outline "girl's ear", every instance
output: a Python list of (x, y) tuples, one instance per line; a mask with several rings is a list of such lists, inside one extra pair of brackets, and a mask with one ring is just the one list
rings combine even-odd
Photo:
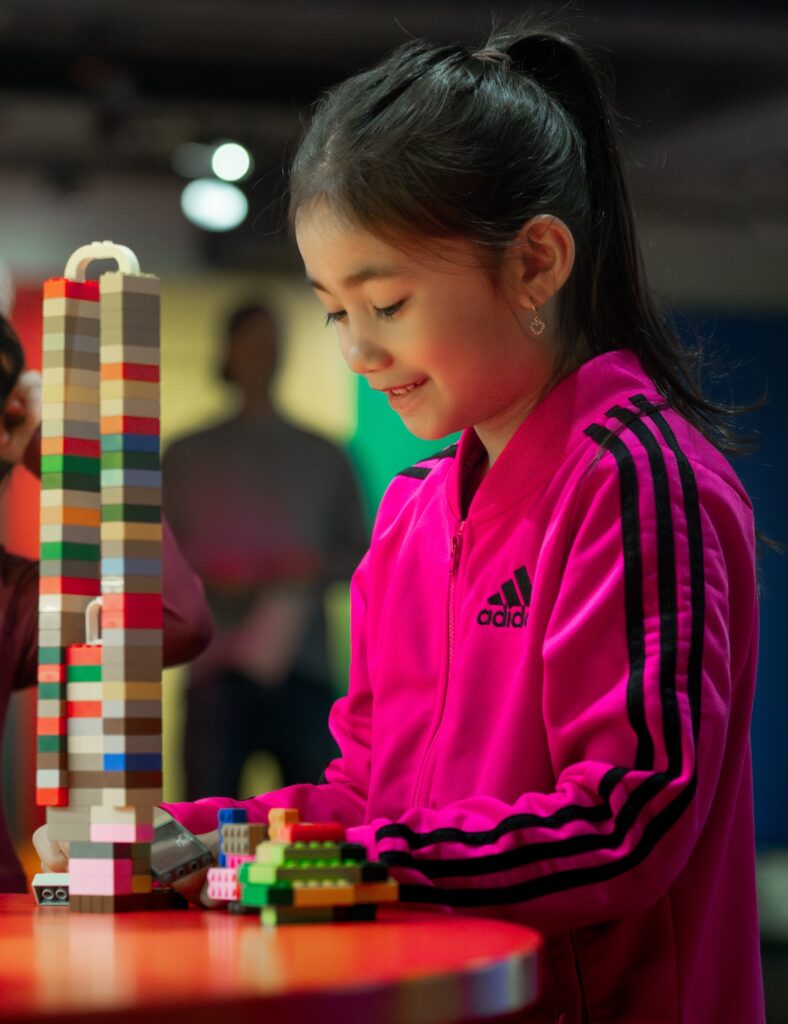
[(575, 245), (572, 233), (563, 221), (553, 215), (540, 215), (531, 219), (525, 224), (512, 244), (515, 256), (512, 269), (517, 298), (523, 308), (537, 310), (543, 306), (557, 293), (567, 280), (573, 267), (575, 256)]

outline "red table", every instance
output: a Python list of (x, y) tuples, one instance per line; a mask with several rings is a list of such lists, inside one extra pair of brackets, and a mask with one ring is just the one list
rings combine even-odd
[(536, 932), (509, 922), (383, 907), (378, 921), (262, 928), (256, 916), (237, 916), (221, 911), (180, 910), (110, 915), (72, 913), (62, 908), (37, 908), (31, 896), (0, 894), (0, 1020), (73, 1024), (104, 1020), (113, 1024), (144, 1021), (148, 1024), (247, 1024), (356, 1024), (442, 1024), (483, 1019), (532, 1006), (538, 995), (537, 969), (541, 941)]

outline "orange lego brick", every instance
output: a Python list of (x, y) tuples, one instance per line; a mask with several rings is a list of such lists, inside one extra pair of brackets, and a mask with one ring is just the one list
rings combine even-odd
[(158, 435), (160, 431), (160, 418), (127, 416), (109, 416), (100, 418), (100, 429), (102, 434), (131, 434)]

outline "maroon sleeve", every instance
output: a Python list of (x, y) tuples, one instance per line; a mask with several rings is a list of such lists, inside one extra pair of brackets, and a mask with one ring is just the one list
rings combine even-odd
[(167, 520), (163, 516), (162, 571), (163, 607), (163, 660), (165, 666), (171, 666), (194, 659), (206, 648), (213, 635), (213, 620), (205, 599), (202, 582), (185, 560)]
[(2, 592), (0, 596), (0, 619), (3, 635), (3, 667), (0, 672), (10, 669), (11, 677), (11, 689), (20, 689), (35, 685), (37, 677), (38, 580), (38, 563), (3, 552), (2, 579)]

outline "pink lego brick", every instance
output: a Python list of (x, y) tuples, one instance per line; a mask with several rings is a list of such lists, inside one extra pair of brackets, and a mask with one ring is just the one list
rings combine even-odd
[(241, 864), (255, 861), (255, 854), (225, 854), (225, 861), (227, 869), (237, 869)]

